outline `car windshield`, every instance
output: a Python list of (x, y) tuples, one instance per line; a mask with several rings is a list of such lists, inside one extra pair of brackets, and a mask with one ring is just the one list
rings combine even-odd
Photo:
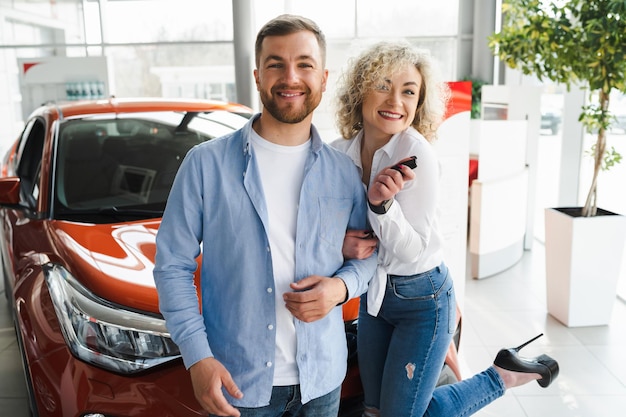
[(59, 127), (54, 191), (54, 218), (103, 223), (137, 219), (161, 217), (176, 173), (189, 149), (200, 143), (236, 130), (245, 124), (249, 115), (241, 115), (223, 111), (204, 113), (183, 113), (167, 112), (135, 113), (124, 115), (101, 115), (63, 121)]

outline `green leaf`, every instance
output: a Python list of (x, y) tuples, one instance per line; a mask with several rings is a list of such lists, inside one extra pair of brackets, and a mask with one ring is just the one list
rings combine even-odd
[[(610, 91), (617, 90), (626, 93), (626, 0), (572, 0), (562, 1), (518, 0), (503, 0), (503, 24), (500, 32), (492, 34), (488, 39), (488, 45), (497, 56), (510, 67), (520, 70), (525, 75), (533, 74), (540, 80), (548, 80), (565, 85), (569, 89), (573, 84), (588, 89), (590, 94), (597, 94), (600, 99), (599, 105), (582, 107), (579, 119), (588, 131), (598, 132), (596, 145), (604, 141), (605, 133), (614, 121), (608, 110)], [(612, 148), (600, 158), (596, 158), (596, 173), (600, 168), (609, 169), (621, 161), (621, 156)], [(593, 187), (589, 192), (595, 194), (596, 181), (592, 181)]]

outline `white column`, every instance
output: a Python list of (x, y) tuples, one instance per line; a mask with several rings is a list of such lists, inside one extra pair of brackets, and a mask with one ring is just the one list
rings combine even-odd
[(253, 6), (251, 0), (232, 0), (233, 12), (233, 35), (235, 59), (235, 75), (237, 95), (237, 102), (248, 106), (255, 110), (259, 109), (253, 74), (253, 69), (255, 68), (254, 57), (254, 45), (256, 34), (254, 31)]

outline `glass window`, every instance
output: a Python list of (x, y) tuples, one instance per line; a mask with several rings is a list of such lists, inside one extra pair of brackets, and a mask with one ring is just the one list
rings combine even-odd
[(234, 52), (231, 42), (222, 43), (197, 45), (164, 44), (157, 47), (140, 45), (132, 46), (107, 47), (107, 56), (111, 64), (112, 80), (111, 93), (119, 97), (129, 97), (133, 96), (146, 97), (154, 96), (159, 97), (182, 97), (209, 98), (204, 94), (205, 88), (200, 86), (206, 84), (208, 89), (210, 83), (227, 84), (235, 82), (234, 63)]
[(382, 8), (380, 0), (336, 1), (338, 0), (296, 1), (255, 0), (255, 14), (259, 28), (266, 21), (281, 13), (291, 13), (306, 16), (317, 22), (328, 38), (365, 37), (411, 37), (456, 36), (458, 29), (458, 0), (442, 0), (435, 2), (426, 2), (411, 0), (396, 0), (392, 2), (386, 2)]
[[(360, 2), (329, 0), (303, 1), (295, 1), (257, 0), (253, 2), (256, 6), (254, 15), (256, 20), (257, 30), (266, 22), (274, 17), (283, 13), (290, 13), (305, 16), (316, 22), (320, 27), (328, 39), (337, 38), (351, 38), (356, 36), (356, 12), (355, 7), (360, 7)], [(378, 2), (375, 9), (380, 9)]]
[[(615, 165), (599, 173), (597, 190), (599, 206), (604, 209), (626, 215), (626, 193), (615, 191), (622, 189), (626, 173), (626, 164), (624, 160), (626, 156), (626, 96), (618, 91), (613, 91), (610, 97), (609, 109), (614, 118), (612, 125), (606, 133), (606, 148), (608, 152), (613, 150), (622, 156), (622, 162)], [(594, 164), (592, 156), (592, 146), (597, 142), (597, 132), (585, 132), (580, 175), (579, 204), (583, 205), (587, 196), (593, 174)], [(592, 100), (597, 105), (598, 99), (595, 94)]]
[[(63, 22), (57, 26), (45, 28), (29, 22), (12, 22), (13, 26), (8, 44), (17, 40), (34, 44), (54, 45), (13, 51), (18, 58), (46, 56), (106, 56), (109, 67), (108, 93), (120, 97), (196, 97), (236, 101), (233, 37), (233, 14), (232, 1), (181, 0), (125, 0), (102, 2), (100, 9), (98, 0), (69, 0), (33, 7), (26, 1), (11, 2), (11, 8), (32, 10), (33, 21)], [(381, 7), (378, 0), (356, 0), (350, 1), (320, 0), (313, 2), (294, 0), (251, 0), (255, 28), (253, 33), (268, 20), (282, 13), (293, 13), (309, 17), (318, 23), (328, 38), (328, 67), (330, 74), (328, 91), (316, 113), (320, 130), (329, 130), (331, 139), (335, 134), (331, 104), (333, 85), (348, 57), (353, 56), (368, 42), (391, 38), (405, 37), (418, 46), (429, 48), (441, 64), (446, 78), (455, 79), (457, 48), (457, 18), (459, 6), (457, 1), (443, 0), (431, 4), (409, 0), (398, 0)], [(4, 34), (7, 26), (2, 21)]]
[(21, 180), (21, 190), (22, 196), (28, 206), (34, 209), (36, 205), (39, 194), (39, 184), (41, 164), (41, 160), (44, 146), (45, 126), (41, 120), (34, 120), (33, 122), (23, 134), (27, 134), (25, 142), (21, 143), (18, 155), (19, 160), (18, 164), (17, 173)]
[(181, 0), (174, 1), (168, 0), (152, 0), (148, 2), (141, 0), (129, 0), (127, 1), (110, 1), (106, 3), (105, 18), (106, 43), (166, 42), (190, 40), (204, 40), (208, 41), (223, 40), (232, 40), (233, 29), (232, 8), (231, 1)]
[(428, 2), (409, 0), (399, 0), (385, 3), (385, 7), (381, 7), (381, 0), (359, 0), (357, 4), (358, 37), (380, 37), (382, 33), (386, 37), (413, 37), (456, 36), (458, 29), (458, 0), (440, 0), (436, 2)]
[[(66, 120), (60, 123), (56, 183), (56, 213), (63, 218), (75, 219), (79, 216), (105, 215), (99, 209), (113, 208), (108, 212), (123, 215), (123, 208), (161, 211), (164, 207), (176, 173), (186, 154), (191, 147), (215, 137), (224, 135), (243, 126), (248, 120), (247, 116), (221, 111), (202, 113), (188, 113), (169, 111), (155, 111), (155, 112), (104, 114)], [(140, 212), (140, 215), (156, 215), (153, 213)]]

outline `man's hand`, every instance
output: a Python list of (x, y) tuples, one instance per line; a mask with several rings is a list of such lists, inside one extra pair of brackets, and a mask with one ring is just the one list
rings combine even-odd
[(365, 259), (372, 255), (377, 246), (378, 240), (373, 234), (374, 233), (364, 230), (348, 230), (345, 235), (342, 250), (344, 259)]
[(346, 285), (342, 279), (337, 277), (333, 278), (313, 275), (291, 284), (291, 288), (295, 291), (283, 294), (287, 309), (298, 319), (304, 322), (312, 322), (320, 319), (324, 317), (335, 307), (346, 300), (348, 294)]
[(214, 358), (206, 358), (191, 366), (189, 369), (195, 396), (201, 406), (211, 414), (219, 416), (229, 416), (240, 417), (240, 412), (230, 404), (227, 401), (222, 391), (222, 385), (230, 395), (238, 399), (243, 397), (243, 393), (239, 389), (233, 380), (230, 374), (222, 364)]

